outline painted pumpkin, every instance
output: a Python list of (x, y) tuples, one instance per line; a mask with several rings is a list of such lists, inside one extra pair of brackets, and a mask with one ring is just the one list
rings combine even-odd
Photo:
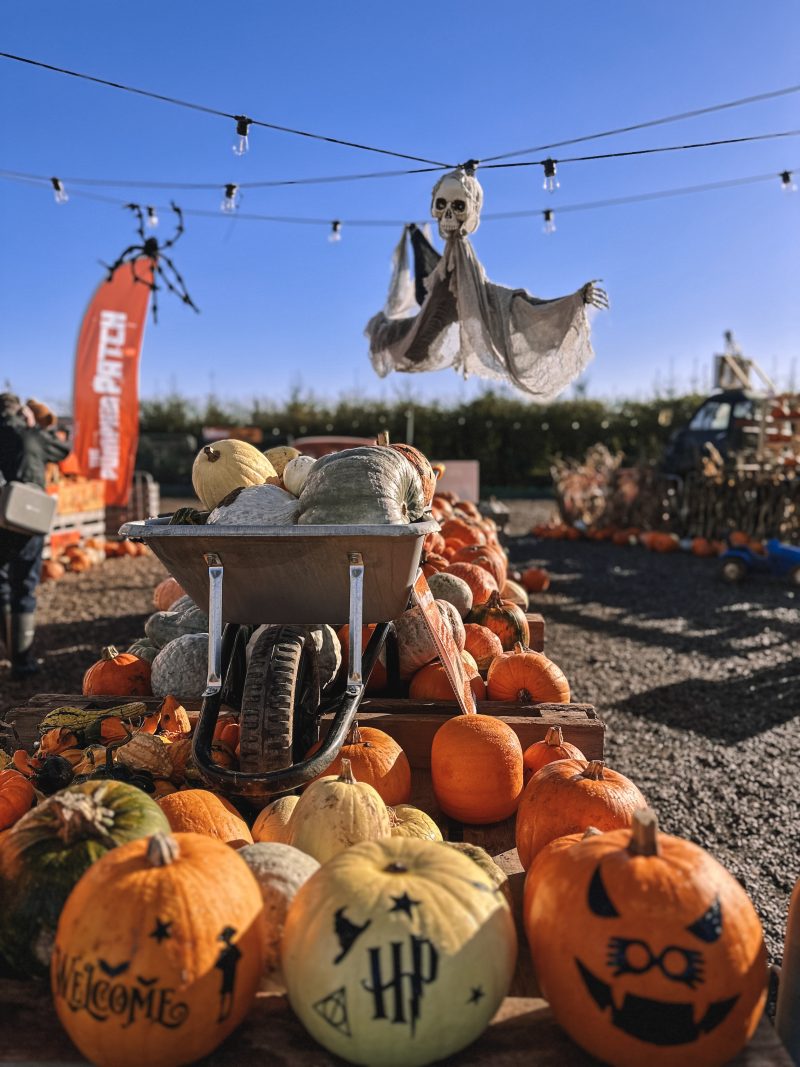
[(288, 795), (275, 800), (263, 808), (259, 813), (252, 827), (252, 836), (255, 843), (286, 843), (288, 835), (288, 825), (292, 814), (300, 798), (296, 795)]
[[(385, 732), (371, 727), (361, 727), (355, 722), (337, 757), (328, 767), (324, 774), (336, 776), (341, 772), (343, 759), (349, 760), (352, 772), (358, 782), (364, 782), (372, 786), (387, 805), (401, 804), (409, 801), (411, 792), (411, 769), (407, 756), (399, 744)], [(308, 751), (306, 759), (318, 750), (322, 744), (320, 740)]]
[(309, 473), (299, 498), (300, 508), (298, 523), (315, 525), (390, 524), (405, 524), (419, 520), (425, 508), (419, 476), (406, 458), (390, 447), (375, 446), (343, 450), (320, 458)]
[(766, 954), (759, 920), (746, 894), (737, 881), (705, 851), (688, 841), (658, 833), (654, 812), (637, 812), (632, 827), (589, 837), (551, 857), (548, 877), (540, 879), (524, 916), (537, 976), (557, 1021), (579, 1046), (614, 1067), (683, 1067), (687, 1064), (720, 1065), (728, 1063), (747, 1042), (759, 1022), (766, 996)]
[[(282, 982), (280, 963), (280, 944), (288, 910), (302, 885), (320, 868), (320, 864), (312, 857), (286, 844), (275, 842), (262, 842), (246, 846), (237, 853), (249, 867), (259, 886), (264, 906), (265, 944), (264, 974), (280, 986)], [(274, 984), (269, 987), (275, 990)]]
[(155, 802), (139, 789), (126, 783), (105, 780), (73, 785), (49, 798), (21, 818), (4, 836), (0, 850), (0, 955), (15, 973), (27, 976), (43, 975), (48, 968), (57, 923), (64, 903), (82, 874), (110, 849), (144, 836), (169, 829), (167, 821)]
[(205, 789), (189, 789), (170, 794), (159, 799), (158, 803), (166, 817), (173, 832), (180, 833), (198, 833), (221, 840), (235, 849), (254, 842), (247, 824), (228, 800)]
[(505, 652), (493, 659), (487, 674), (488, 699), (526, 704), (539, 703), (568, 703), (570, 699), (570, 690), (568, 681), (560, 668), (546, 656), (517, 644), (512, 651)]
[(399, 804), (389, 809), (391, 824), (391, 835), (399, 837), (409, 837), (439, 841), (443, 839), (439, 828), (432, 818), (420, 809), (408, 804)]
[(129, 695), (146, 696), (151, 694), (151, 664), (131, 654), (118, 652), (114, 646), (108, 646), (102, 650), (101, 659), (88, 668), (83, 677), (82, 690), (83, 695)]
[(469, 621), (487, 627), (499, 637), (504, 651), (512, 650), (517, 643), (527, 647), (530, 640), (530, 631), (525, 613), (519, 606), (501, 598), (499, 592), (494, 591), (485, 603), (474, 607), (469, 617)]
[(0, 831), (5, 830), (14, 825), (22, 816), (28, 812), (35, 802), (35, 795), (33, 787), (28, 778), (15, 769), (0, 770)]
[(331, 1052), (357, 1064), (391, 1067), (419, 1067), (458, 1052), (480, 1036), (508, 991), (516, 960), (516, 936), (510, 910), (504, 898), (471, 860), (435, 842), (396, 837), (359, 844), (335, 856), (301, 888), (288, 914), (282, 946), (282, 961), (291, 1006), (309, 1033)]
[(211, 1053), (241, 1022), (254, 1000), (264, 965), (264, 919), (261, 892), (253, 875), (241, 858), (218, 842), (199, 834), (158, 834), (111, 851), (86, 872), (69, 898), (59, 922), (51, 971), (51, 984), (58, 1017), (75, 1045), (98, 1067), (167, 1067), (196, 1061)]
[(312, 782), (303, 794), (295, 808), (288, 827), (286, 842), (324, 863), (343, 850), (359, 842), (389, 837), (391, 833), (391, 823), (387, 807), (375, 789), (367, 783), (357, 781), (352, 773), (349, 759), (343, 759), (341, 772), (338, 776), (330, 775)]
[(507, 818), (516, 811), (523, 788), (522, 748), (517, 735), (508, 724), (490, 715), (472, 714), (456, 716), (446, 721), (435, 733), (431, 750), (431, 777), (436, 798), (444, 813), (465, 823), (488, 824)]
[(473, 657), (480, 672), (485, 674), (494, 658), (502, 653), (503, 649), (500, 639), (494, 632), (485, 627), (475, 623), (465, 623), (465, 648)]
[(274, 468), (268, 459), (254, 446), (244, 441), (224, 439), (202, 447), (194, 461), (192, 471), (192, 482), (195, 492), (205, 508), (210, 511), (218, 506), (223, 499), (236, 489), (264, 484), (268, 478), (277, 476)]
[(536, 855), (554, 838), (585, 830), (589, 825), (603, 831), (631, 826), (634, 811), (646, 807), (645, 799), (635, 784), (623, 775), (605, 766), (603, 762), (568, 759), (550, 763), (534, 774), (526, 786), (519, 805), (516, 822), (516, 844), (521, 864), (527, 870)]
[(523, 756), (524, 777), (526, 784), (532, 775), (548, 764), (563, 759), (572, 759), (585, 760), (585, 756), (577, 746), (564, 741), (561, 726), (550, 726), (547, 731), (545, 738), (541, 741), (535, 742), (525, 749)]

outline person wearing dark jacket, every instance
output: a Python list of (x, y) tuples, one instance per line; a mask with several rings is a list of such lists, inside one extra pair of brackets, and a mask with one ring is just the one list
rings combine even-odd
[[(20, 679), (39, 670), (33, 651), (35, 626), (36, 590), (40, 579), (44, 539), (43, 535), (29, 535), (0, 528), (0, 618), (7, 651), (11, 658), (11, 679)], [(44, 487), (46, 463), (62, 461), (69, 453), (70, 447), (56, 436), (51, 427), (55, 420), (49, 421), (41, 411), (36, 415), (12, 394), (4, 393), (0, 395), (0, 473), (6, 481), (17, 481)]]

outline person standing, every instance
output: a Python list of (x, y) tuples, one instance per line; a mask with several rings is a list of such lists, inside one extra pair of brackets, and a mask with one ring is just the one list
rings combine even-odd
[[(39, 670), (33, 651), (35, 627), (36, 591), (40, 579), (44, 535), (31, 535), (0, 528), (0, 616), (5, 643), (11, 662), (11, 678), (17, 681)], [(45, 487), (45, 464), (63, 460), (69, 453), (71, 447), (55, 435), (55, 415), (44, 405), (33, 402), (36, 412), (29, 405), (22, 405), (18, 397), (10, 393), (1, 393), (0, 398), (0, 473), (7, 482), (16, 481)]]

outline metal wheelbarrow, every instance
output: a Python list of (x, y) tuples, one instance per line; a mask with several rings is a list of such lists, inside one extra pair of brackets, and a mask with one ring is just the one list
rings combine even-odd
[[(119, 534), (147, 544), (197, 604), (208, 603), (209, 630), (207, 683), (193, 740), (193, 758), (199, 773), (208, 784), (230, 795), (262, 800), (297, 788), (324, 772), (337, 756), (353, 724), (371, 672), (392, 629), (391, 621), (407, 609), (417, 575), (425, 535), (440, 528), (434, 519), (407, 525), (363, 526), (170, 526), (168, 517), (124, 524)], [(349, 621), (349, 653), (345, 688), (331, 702), (321, 703), (315, 653), (307, 627), (311, 624), (339, 625)], [(212, 760), (212, 742), (223, 699), (240, 710), (240, 770), (223, 767)], [(321, 746), (309, 759), (303, 756), (318, 737), (322, 712), (333, 712), (333, 721)], [(255, 642), (247, 665), (245, 648), (255, 626), (269, 624)], [(360, 636), (364, 623), (377, 625), (362, 656)]]

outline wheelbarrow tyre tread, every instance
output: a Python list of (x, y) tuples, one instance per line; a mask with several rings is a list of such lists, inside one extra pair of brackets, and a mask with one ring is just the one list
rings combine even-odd
[(303, 656), (309, 655), (306, 631), (298, 627), (274, 626), (264, 631), (253, 648), (243, 688), (240, 718), (240, 769), (245, 772), (263, 772), (281, 769), (291, 765), (294, 734), (295, 710), (302, 695), (301, 690), (311, 672), (304, 669)]

